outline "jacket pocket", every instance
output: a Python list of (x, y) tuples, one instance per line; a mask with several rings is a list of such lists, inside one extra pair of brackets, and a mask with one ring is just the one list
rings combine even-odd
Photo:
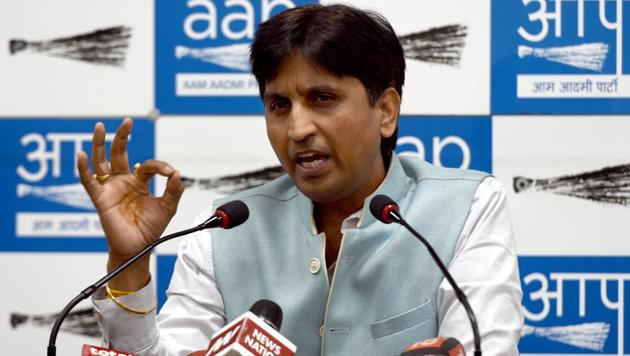
[(393, 334), (406, 329), (410, 328), (428, 320), (435, 316), (435, 312), (433, 306), (432, 301), (428, 300), (422, 304), (407, 311), (383, 320), (372, 323), (371, 328), (372, 337), (376, 339)]

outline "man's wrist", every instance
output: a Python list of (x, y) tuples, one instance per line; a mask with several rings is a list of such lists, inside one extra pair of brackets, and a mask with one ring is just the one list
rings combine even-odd
[[(118, 275), (108, 282), (109, 287), (114, 290), (129, 294), (137, 291), (146, 286), (149, 282), (151, 277), (149, 268), (150, 262), (150, 256), (148, 255), (143, 257)], [(108, 273), (112, 271), (124, 263), (126, 261), (119, 261), (110, 257), (107, 264)]]

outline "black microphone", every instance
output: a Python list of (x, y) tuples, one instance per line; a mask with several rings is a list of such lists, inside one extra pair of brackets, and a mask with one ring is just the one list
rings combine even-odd
[(276, 330), (279, 331), (281, 327), (283, 318), (283, 312), (280, 306), (270, 300), (262, 299), (257, 301), (251, 306), (250, 311), (260, 318), (266, 323)]
[(63, 310), (59, 314), (51, 331), (47, 352), (47, 356), (56, 356), (56, 340), (61, 324), (67, 315), (76, 305), (90, 296), (106, 283), (156, 247), (160, 244), (175, 238), (206, 229), (218, 227), (228, 229), (239, 225), (245, 222), (249, 216), (249, 211), (246, 205), (240, 200), (234, 200), (222, 205), (216, 209), (215, 213), (205, 221), (197, 226), (165, 236), (157, 240), (150, 244), (117, 268), (92, 285), (83, 290), (80, 294), (70, 301)]
[(472, 327), (474, 338), (474, 356), (482, 356), (480, 339), (477, 321), (474, 313), (468, 301), (466, 296), (457, 284), (429, 242), (403, 219), (399, 211), (399, 207), (392, 199), (385, 195), (377, 195), (370, 201), (370, 212), (380, 221), (387, 224), (394, 222), (404, 226), (407, 230), (424, 244), (431, 256), (446, 278), (453, 289), (457, 298), (464, 307), (466, 311)]
[[(214, 214), (198, 226), (201, 230), (209, 228), (219, 227), (225, 229), (230, 229), (243, 223), (249, 218), (249, 211), (246, 205), (241, 200), (235, 200), (224, 204), (217, 208)], [(163, 240), (165, 237), (159, 240)]]

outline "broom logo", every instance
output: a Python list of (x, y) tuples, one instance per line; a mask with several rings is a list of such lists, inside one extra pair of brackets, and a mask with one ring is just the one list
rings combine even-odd
[(574, 325), (545, 327), (535, 327), (525, 324), (520, 337), (531, 336), (546, 339), (575, 347), (599, 352), (603, 351), (606, 340), (607, 341), (610, 329), (610, 325), (603, 322), (593, 322)]
[[(399, 37), (406, 58), (429, 63), (455, 66), (459, 65), (467, 34), (467, 27), (462, 25), (454, 24), (429, 29), (424, 31), (413, 33)], [(175, 46), (175, 58), (180, 60), (186, 58), (191, 58), (241, 72), (250, 72), (251, 68), (249, 60), (249, 49), (250, 43), (242, 43), (224, 46), (200, 48), (191, 48), (180, 45)]]
[(16, 192), (17, 197), (21, 198), (29, 196), (79, 209), (91, 210), (95, 210), (94, 206), (90, 198), (80, 183), (60, 185), (42, 186), (35, 186), (21, 183), (17, 185)]
[(106, 65), (118, 67), (122, 67), (124, 64), (131, 34), (131, 29), (124, 26), (113, 27), (96, 30), (95, 31), (74, 36), (42, 41), (29, 41), (22, 39), (11, 39), (9, 43), (9, 48), (12, 55), (22, 52), (41, 53), (56, 57), (71, 59), (99, 65)]
[(630, 164), (611, 166), (602, 169), (574, 175), (568, 175), (544, 179), (535, 179), (518, 176), (513, 178), (513, 188), (516, 193), (520, 193), (529, 191), (534, 192), (543, 192), (589, 200), (601, 203), (626, 206), (630, 206)]
[(249, 60), (249, 43), (243, 43), (224, 46), (203, 48), (197, 49), (178, 45), (175, 49), (175, 57), (178, 59), (189, 57), (227, 68), (243, 72), (251, 72), (251, 66)]
[(458, 66), (460, 62), (462, 53), (467, 35), (467, 27), (463, 25), (455, 24), (432, 28), (428, 30), (404, 35), (399, 38), (403, 48), (405, 57), (411, 59), (434, 64), (442, 64), (452, 66)]
[(601, 72), (608, 53), (608, 45), (604, 43), (595, 42), (597, 43), (588, 43), (579, 45), (559, 47), (539, 48), (534, 48), (522, 45), (518, 46), (518, 54), (519, 58), (524, 58), (529, 56), (546, 60), (570, 66), (581, 69), (591, 70), (597, 72)]
[[(74, 334), (79, 335), (98, 338), (102, 336), (99, 324), (96, 318), (95, 310), (92, 307), (75, 310), (70, 312), (61, 327), (61, 330)], [(60, 313), (30, 315), (22, 313), (14, 313), (10, 313), (10, 324), (12, 329), (29, 325), (34, 327), (51, 328)]]
[(231, 194), (243, 190), (256, 187), (265, 184), (287, 173), (282, 166), (273, 166), (257, 170), (231, 175), (208, 178), (195, 178), (182, 176), (182, 180), (185, 187), (194, 187), (200, 190), (207, 190), (214, 191), (220, 194)]

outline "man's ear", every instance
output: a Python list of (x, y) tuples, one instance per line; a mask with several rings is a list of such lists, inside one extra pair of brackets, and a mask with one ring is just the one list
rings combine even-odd
[(390, 137), (393, 135), (398, 124), (398, 119), (401, 102), (401, 98), (397, 91), (393, 87), (389, 87), (383, 92), (376, 105), (380, 112), (381, 137), (386, 138)]

